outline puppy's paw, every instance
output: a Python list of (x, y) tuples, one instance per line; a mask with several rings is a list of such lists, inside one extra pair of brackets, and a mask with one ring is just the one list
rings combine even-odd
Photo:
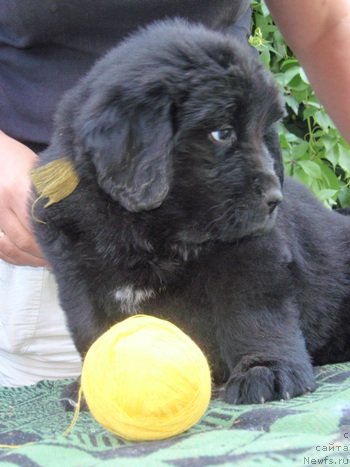
[(249, 362), (247, 358), (243, 358), (234, 370), (226, 385), (224, 399), (228, 402), (234, 404), (261, 403), (268, 401), (292, 398), (314, 390), (315, 386), (313, 371), (311, 365), (307, 362), (303, 365), (288, 361), (277, 361)]
[[(66, 411), (74, 411), (76, 408), (78, 403), (80, 386), (80, 378), (75, 381), (66, 385), (62, 392), (60, 400), (62, 404)], [(82, 395), (80, 403), (80, 410), (83, 411), (88, 410), (88, 408), (85, 400)]]

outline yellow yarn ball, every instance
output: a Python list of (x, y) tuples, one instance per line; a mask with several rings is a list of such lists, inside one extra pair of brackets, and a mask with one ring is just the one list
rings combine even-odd
[(117, 324), (101, 336), (90, 348), (85, 358), (82, 373), (82, 390), (91, 413), (101, 425), (119, 436), (129, 440), (156, 440), (170, 437), (185, 431), (198, 422), (208, 407), (211, 395), (211, 378), (208, 363), (204, 355), (197, 345), (184, 333), (179, 328), (167, 321), (146, 315), (136, 315)]

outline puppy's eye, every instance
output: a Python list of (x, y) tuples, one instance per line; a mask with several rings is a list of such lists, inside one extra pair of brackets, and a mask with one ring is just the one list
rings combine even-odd
[(209, 138), (214, 142), (217, 142), (227, 144), (233, 144), (236, 140), (237, 139), (236, 134), (233, 128), (229, 127), (225, 128), (224, 128), (217, 130), (214, 131), (209, 134)]

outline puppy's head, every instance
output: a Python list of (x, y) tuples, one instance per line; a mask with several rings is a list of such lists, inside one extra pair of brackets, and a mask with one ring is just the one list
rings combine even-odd
[(58, 113), (58, 127), (69, 128), (69, 137), (73, 148), (72, 155), (78, 165), (88, 161), (94, 165), (98, 183), (103, 190), (128, 211), (160, 221), (163, 227), (168, 225), (174, 241), (197, 244), (211, 239), (229, 241), (269, 229), (273, 224), (277, 205), (282, 199), (281, 190), (283, 169), (274, 125), (283, 112), (279, 94), (270, 76), (259, 63), (253, 53), (227, 36), (179, 21), (158, 23), (134, 35), (104, 57), (78, 86), (68, 94)]

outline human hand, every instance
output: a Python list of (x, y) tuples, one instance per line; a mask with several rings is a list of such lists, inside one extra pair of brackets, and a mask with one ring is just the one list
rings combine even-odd
[(38, 156), (26, 146), (9, 137), (4, 133), (0, 131), (0, 249), (0, 258), (9, 263), (26, 266), (46, 266), (47, 264), (35, 240), (31, 227), (27, 211), (30, 189), (30, 172)]

